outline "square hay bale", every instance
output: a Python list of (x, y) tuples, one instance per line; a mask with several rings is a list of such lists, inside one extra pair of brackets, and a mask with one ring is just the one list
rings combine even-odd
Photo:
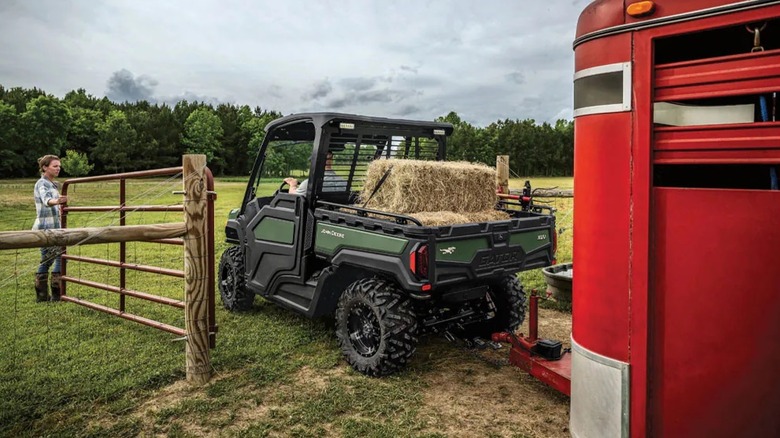
[(425, 212), (451, 212), (456, 213), (481, 212), (494, 209), (497, 201), (495, 186), (496, 173), (495, 169), (485, 165), (465, 162), (448, 162), (396, 159), (392, 160), (377, 160), (370, 163), (361, 195), (361, 204), (367, 200), (388, 168), (392, 168), (385, 181), (370, 201), (367, 208), (402, 214)]
[(467, 223), (475, 223), (505, 220), (509, 219), (510, 215), (506, 212), (493, 209), (476, 212), (471, 212), (457, 213), (446, 211), (413, 213), (409, 215), (421, 222), (425, 226), (436, 226), (453, 225)]

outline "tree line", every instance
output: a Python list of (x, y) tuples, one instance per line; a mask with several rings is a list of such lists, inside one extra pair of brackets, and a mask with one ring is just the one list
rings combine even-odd
[(449, 160), (460, 160), (484, 163), (491, 166), (495, 165), (497, 155), (508, 155), (511, 176), (573, 176), (573, 166), (574, 125), (572, 121), (559, 119), (554, 126), (546, 122), (538, 125), (533, 119), (517, 120), (506, 120), (494, 122), (483, 128), (474, 126), (464, 121), (454, 111), (436, 120), (452, 123), (455, 129), (447, 144), (447, 156)]
[[(105, 97), (100, 98), (90, 95), (83, 89), (73, 90), (60, 99), (37, 88), (27, 89), (18, 87), (7, 89), (0, 85), (0, 170), (3, 178), (38, 176), (36, 159), (46, 153), (68, 158), (63, 163), (64, 172), (70, 176), (89, 173), (103, 174), (179, 166), (184, 153), (201, 153), (207, 156), (209, 167), (215, 175), (248, 175), (263, 137), (266, 124), (282, 116), (281, 112), (226, 103), (214, 106), (208, 103), (181, 101), (172, 106), (144, 101), (116, 103)], [(448, 159), (480, 162), (493, 166), (497, 155), (510, 155), (510, 169), (514, 174), (528, 176), (568, 176), (573, 172), (573, 122), (560, 120), (554, 126), (544, 123), (540, 125), (529, 119), (499, 121), (482, 128), (463, 122), (455, 112), (437, 120), (451, 122), (456, 128), (448, 143)], [(290, 159), (285, 154), (273, 157), (272, 162), (281, 172), (296, 168), (300, 163), (285, 162)]]

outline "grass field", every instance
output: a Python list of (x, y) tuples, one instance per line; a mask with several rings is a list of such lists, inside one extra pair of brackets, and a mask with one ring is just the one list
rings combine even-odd
[[(545, 437), (568, 436), (568, 399), (512, 367), (499, 367), (437, 337), (423, 338), (408, 370), (384, 379), (367, 378), (352, 371), (338, 352), (332, 319), (308, 320), (258, 299), (251, 312), (235, 314), (217, 308), (217, 348), (211, 351), (215, 377), (205, 388), (193, 388), (184, 381), (184, 344), (172, 335), (72, 304), (60, 303), (35, 304), (32, 283), (39, 256), (37, 250), (0, 251), (0, 436), (275, 436), (418, 437), (472, 436)], [(0, 182), (0, 231), (29, 229), (33, 223), (32, 180), (4, 180)], [(128, 205), (180, 203), (180, 180), (154, 180), (129, 184)], [(245, 188), (240, 178), (217, 181), (215, 242), (218, 256), (226, 247), (222, 225), (229, 210), (239, 205)], [(146, 243), (127, 244), (128, 261), (182, 270), (182, 248)], [(182, 280), (128, 271), (127, 288), (183, 299)], [(72, 205), (116, 205), (118, 187), (108, 182), (76, 187), (69, 195)], [(543, 200), (557, 209), (559, 240), (558, 262), (571, 261), (571, 199)], [(127, 311), (180, 327), (184, 326), (182, 311), (127, 298)], [(67, 269), (75, 276), (115, 285), (119, 277), (113, 268), (71, 262)], [(118, 295), (68, 284), (68, 294), (116, 308)], [(547, 336), (568, 341), (569, 315), (551, 307), (540, 316), (555, 322)], [(70, 227), (101, 226), (118, 223), (115, 214), (69, 214)], [(117, 258), (117, 244), (70, 247), (70, 253), (99, 258)], [(181, 221), (181, 213), (130, 213), (127, 224)], [(531, 179), (534, 187), (571, 187), (572, 179)], [(521, 277), (527, 288), (545, 288), (539, 271), (531, 271)], [(512, 179), (511, 187), (521, 188), (523, 179)], [(270, 183), (261, 190), (272, 192), (279, 183)]]

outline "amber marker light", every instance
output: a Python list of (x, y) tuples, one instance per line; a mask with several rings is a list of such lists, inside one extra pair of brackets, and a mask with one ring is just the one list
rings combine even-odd
[(627, 8), (626, 12), (629, 16), (636, 17), (641, 17), (646, 16), (652, 14), (655, 10), (655, 5), (653, 1), (641, 1), (630, 4)]

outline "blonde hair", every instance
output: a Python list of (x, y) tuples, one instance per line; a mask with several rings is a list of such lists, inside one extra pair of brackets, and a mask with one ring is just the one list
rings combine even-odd
[(59, 157), (57, 155), (53, 155), (49, 154), (50, 155), (45, 155), (41, 157), (37, 160), (40, 172), (44, 174), (44, 167), (45, 167), (49, 166), (51, 162), (57, 160), (57, 161), (61, 161)]

